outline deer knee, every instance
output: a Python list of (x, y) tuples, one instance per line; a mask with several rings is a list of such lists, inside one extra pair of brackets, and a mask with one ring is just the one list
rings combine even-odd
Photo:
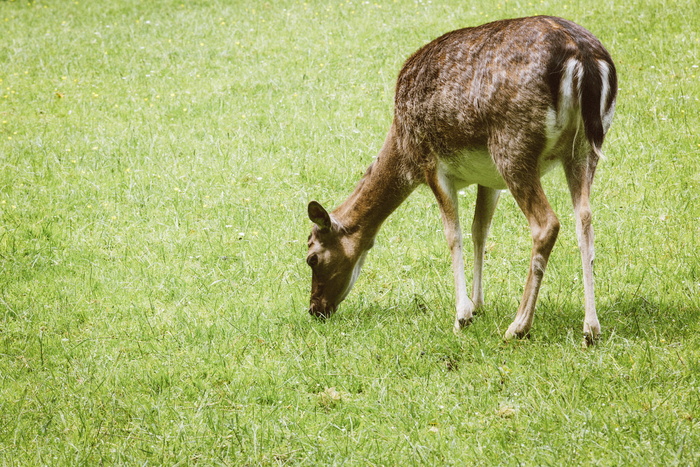
[(545, 270), (547, 265), (548, 259), (547, 257), (541, 254), (536, 254), (532, 257), (531, 264), (531, 272), (536, 278), (540, 280), (543, 278)]
[(552, 236), (556, 239), (557, 236), (560, 229), (560, 222), (557, 218), (556, 216), (552, 215), (549, 220), (547, 228), (550, 232), (551, 236)]
[(461, 230), (458, 225), (456, 226), (452, 225), (447, 228), (446, 227), (444, 232), (447, 244), (451, 251), (457, 248), (462, 249), (463, 242)]
[(587, 208), (583, 208), (579, 209), (578, 214), (579, 221), (581, 225), (583, 228), (587, 228), (591, 226), (592, 222), (592, 213), (591, 209), (586, 207)]
[(546, 254), (548, 256), (555, 242), (559, 232), (560, 226), (559, 220), (552, 214), (544, 223), (532, 229), (532, 235), (535, 249), (539, 252)]

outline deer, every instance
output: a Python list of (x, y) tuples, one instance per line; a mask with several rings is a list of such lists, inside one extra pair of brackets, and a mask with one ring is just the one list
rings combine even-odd
[[(594, 299), (594, 235), (590, 202), (591, 187), (598, 162), (603, 158), (601, 147), (612, 122), (617, 94), (617, 74), (612, 58), (600, 41), (588, 30), (568, 20), (548, 15), (496, 21), (449, 32), (423, 46), (409, 57), (398, 74), (395, 90), (393, 121), (379, 153), (347, 199), (330, 213), (318, 201), (310, 201), (306, 210), (313, 224), (305, 263), (313, 270), (309, 314), (321, 319), (330, 317), (352, 289), (383, 222), (419, 185), (428, 184), (437, 202), (451, 258), (456, 304), (455, 333), (468, 326), (484, 303), (482, 279), (486, 242), (499, 197), (507, 189), (527, 219), (532, 237), (531, 256), (522, 298), (514, 319), (503, 339), (530, 337), (536, 303), (548, 261), (561, 225), (544, 192), (540, 178), (557, 165), (563, 168), (573, 206), (578, 244), (582, 260), (584, 297), (583, 344), (594, 345), (602, 334)], [(477, 184), (474, 218), (471, 227), (474, 260), (471, 297), (467, 294), (462, 232), (459, 219), (458, 192), (465, 187)]]

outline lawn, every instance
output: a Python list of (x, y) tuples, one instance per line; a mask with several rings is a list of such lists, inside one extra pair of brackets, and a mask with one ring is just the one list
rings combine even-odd
[[(568, 1), (277, 1), (3, 0), (0, 9), (0, 465), (326, 465), (700, 465), (700, 6), (696, 0)], [(516, 311), (525, 279), (531, 242), (525, 219), (510, 195), (504, 195), (497, 210), (485, 264), (486, 308), (461, 335), (452, 334), (454, 300), (449, 257), (436, 204), (428, 189), (418, 189), (384, 225), (355, 288), (332, 318), (322, 323), (307, 315), (311, 275), (304, 261), (310, 226), (305, 207), (312, 198), (331, 208), (343, 201), (379, 150), (391, 122), (394, 80), (404, 60), (418, 47), (446, 31), (498, 19), (538, 14), (560, 15), (584, 25), (602, 40), (616, 61), (620, 83), (616, 119), (605, 143), (592, 198), (596, 236), (596, 292), (603, 337), (595, 348), (582, 349), (583, 291), (573, 216), (563, 174), (557, 169), (543, 180), (562, 227), (545, 278), (530, 339), (505, 343), (502, 338)], [(463, 224), (468, 232), (476, 190), (461, 194)]]

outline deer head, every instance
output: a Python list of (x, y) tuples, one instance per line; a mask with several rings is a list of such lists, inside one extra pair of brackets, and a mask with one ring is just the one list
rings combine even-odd
[(368, 248), (362, 248), (359, 236), (348, 231), (316, 201), (311, 201), (308, 206), (308, 217), (315, 224), (308, 239), (308, 252), (306, 261), (312, 270), (312, 286), (309, 313), (317, 318), (327, 318), (333, 314), (342, 300), (347, 296), (358, 277), (367, 252)]

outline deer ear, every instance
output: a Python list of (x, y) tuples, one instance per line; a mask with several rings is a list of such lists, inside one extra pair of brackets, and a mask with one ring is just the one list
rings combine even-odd
[(325, 230), (330, 229), (331, 225), (331, 219), (329, 213), (319, 203), (315, 201), (311, 201), (308, 206), (308, 215), (310, 220), (317, 225), (320, 229)]

